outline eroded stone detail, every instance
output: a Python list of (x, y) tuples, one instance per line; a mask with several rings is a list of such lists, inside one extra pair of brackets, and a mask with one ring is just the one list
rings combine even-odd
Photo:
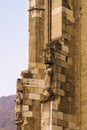
[(15, 102), (16, 100), (15, 113), (16, 113), (15, 122), (17, 124), (19, 124), (23, 122), (22, 112), (22, 108), (23, 98), (23, 94), (21, 92), (17, 92), (16, 98)]
[(17, 79), (17, 84), (16, 85), (17, 87), (16, 88), (17, 92), (23, 92), (23, 88), (22, 79)]
[(47, 64), (46, 66), (46, 70), (45, 73), (46, 71), (45, 76), (45, 85), (47, 88), (51, 87), (51, 84), (53, 76), (53, 70), (51, 65), (49, 64)]

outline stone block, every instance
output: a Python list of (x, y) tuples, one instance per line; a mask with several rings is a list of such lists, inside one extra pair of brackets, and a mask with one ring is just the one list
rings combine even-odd
[(76, 126), (76, 124), (71, 122), (69, 122), (69, 128), (73, 130), (75, 130)]
[(59, 7), (52, 9), (52, 16), (53, 16), (59, 13), (62, 13), (62, 6), (59, 6)]
[(24, 105), (32, 105), (32, 100), (26, 99), (24, 99), (23, 102)]
[(44, 112), (45, 111), (50, 111), (50, 102), (47, 102), (41, 105), (44, 107), (42, 108)]
[(43, 94), (43, 89), (38, 87), (35, 88), (35, 93), (39, 94)]
[(58, 89), (57, 92), (57, 94), (61, 96), (65, 96), (65, 94), (64, 90), (60, 89)]
[(50, 125), (50, 118), (45, 118), (47, 119), (42, 119), (41, 121), (41, 125), (42, 127), (48, 125)]
[(27, 111), (23, 112), (23, 117), (33, 117), (33, 112), (31, 111)]
[(66, 56), (63, 55), (59, 53), (57, 53), (56, 52), (55, 57), (58, 61), (58, 59), (65, 61), (66, 61)]
[(50, 125), (44, 125), (46, 126), (42, 126), (41, 129), (42, 130), (51, 130), (50, 127)]
[(67, 15), (66, 17), (67, 19), (68, 20), (73, 23), (75, 23), (75, 18), (72, 16)]
[(52, 125), (52, 130), (63, 130), (63, 127), (54, 125)]
[(31, 93), (35, 93), (35, 87), (27, 87), (28, 92)]
[(62, 51), (69, 53), (69, 47), (64, 45), (62, 45)]
[(51, 125), (59, 126), (58, 125), (57, 118), (52, 118), (52, 124)]
[(49, 118), (50, 118), (50, 111), (45, 111), (41, 113), (41, 117), (43, 120)]
[(23, 79), (24, 86), (23, 84), (23, 86), (27, 88), (30, 87), (36, 87), (41, 88), (45, 88), (45, 84), (44, 80), (39, 78), (39, 79), (34, 78), (36, 79), (28, 79), (27, 78)]
[(73, 16), (73, 11), (65, 7), (62, 8), (63, 12), (65, 12), (67, 15), (72, 16)]
[(56, 101), (51, 101), (52, 105), (52, 109), (54, 110), (58, 110), (58, 102)]
[[(59, 104), (58, 109), (58, 110), (68, 114), (75, 114), (75, 110), (74, 106), (71, 106), (63, 104)], [(72, 107), (73, 107), (73, 108), (72, 109)]]
[(57, 123), (57, 125), (64, 127), (68, 128), (66, 127), (68, 127), (68, 122), (63, 120), (59, 120), (58, 118)]
[(33, 74), (38, 74), (39, 72), (39, 68), (29, 68), (30, 72)]
[(62, 12), (59, 12), (60, 11), (62, 10), (58, 10), (58, 11), (57, 13), (57, 10), (55, 10), (53, 11), (52, 20), (52, 39), (55, 39), (62, 36)]
[(71, 41), (71, 35), (69, 33), (65, 32), (63, 32), (63, 37), (69, 41)]
[(61, 74), (58, 73), (58, 80), (62, 82), (65, 82), (66, 80), (65, 75)]
[(27, 105), (23, 105), (22, 108), (23, 113), (25, 111), (29, 111), (29, 106)]
[(29, 99), (40, 100), (40, 94), (33, 93), (29, 93)]
[(74, 26), (68, 25), (65, 26), (65, 30), (68, 34), (69, 33), (74, 36), (75, 35), (75, 31), (73, 27)]
[(36, 0), (32, 0), (29, 2), (30, 8), (35, 7), (36, 3)]
[(64, 120), (68, 121), (69, 122), (75, 123), (76, 116), (75, 115), (63, 113), (63, 116)]
[(63, 120), (63, 112), (55, 111), (52, 112), (52, 117), (55, 118)]
[(58, 126), (54, 125), (48, 125), (44, 126), (40, 129), (43, 130), (63, 130), (63, 127)]
[(68, 122), (63, 120), (52, 117), (52, 125), (54, 125), (64, 127), (68, 128)]
[(68, 67), (68, 63), (63, 61), (60, 62), (61, 67), (63, 67), (67, 69)]
[(30, 99), (29, 98), (29, 93), (27, 92), (26, 94), (25, 92), (23, 96), (24, 100)]
[(52, 9), (58, 8), (58, 7), (62, 6), (62, 0), (53, 0), (52, 3)]

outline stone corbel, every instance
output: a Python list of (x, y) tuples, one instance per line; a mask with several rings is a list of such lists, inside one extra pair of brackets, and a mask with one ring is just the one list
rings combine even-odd
[(44, 103), (52, 100), (56, 100), (54, 99), (58, 97), (57, 93), (56, 95), (51, 88), (50, 86), (49, 88), (45, 88), (43, 91), (43, 95), (44, 97), (41, 101), (41, 103)]

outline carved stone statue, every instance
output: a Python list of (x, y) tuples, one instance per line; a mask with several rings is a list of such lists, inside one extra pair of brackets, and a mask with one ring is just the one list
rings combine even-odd
[(50, 87), (43, 90), (43, 92), (44, 99), (42, 99), (41, 103), (42, 101), (42, 103), (53, 100), (55, 99), (57, 95), (53, 92), (53, 91)]
[(22, 114), (22, 104), (23, 98), (22, 93), (18, 92), (16, 96), (16, 100), (14, 101), (16, 101), (15, 112), (16, 114), (15, 123), (21, 123), (23, 121)]
[(23, 96), (23, 94), (19, 92), (18, 92), (16, 96), (16, 105), (18, 105), (22, 104)]
[(22, 81), (21, 79), (17, 79), (17, 85), (16, 83), (17, 89), (16, 88), (17, 92), (23, 92), (23, 88)]
[(53, 77), (53, 71), (51, 65), (48, 64), (47, 67), (45, 77), (45, 85), (47, 88), (51, 87), (51, 81)]
[(19, 124), (23, 122), (23, 118), (21, 113), (19, 111), (17, 114), (16, 112), (15, 123), (18, 124)]
[(54, 94), (51, 88), (50, 87), (45, 89), (44, 88), (43, 93), (44, 97), (49, 97), (54, 95)]
[(46, 48), (44, 51), (43, 55), (44, 59), (44, 64), (53, 64), (54, 56), (54, 49), (52, 48)]

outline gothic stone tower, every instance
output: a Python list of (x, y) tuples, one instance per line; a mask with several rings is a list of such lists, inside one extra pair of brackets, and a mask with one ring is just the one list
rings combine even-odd
[(86, 24), (87, 14), (86, 16), (87, 8), (86, 10), (87, 4), (86, 0), (33, 0), (29, 0), (29, 56), (29, 65), (27, 70), (21, 72), (21, 79), (17, 79), (17, 91), (15, 111), (16, 115), (15, 122), (17, 125), (17, 130), (87, 130), (87, 120), (86, 122), (87, 116), (87, 91), (86, 87), (87, 85), (86, 81), (87, 77), (87, 70), (86, 63), (87, 65), (86, 38)]

